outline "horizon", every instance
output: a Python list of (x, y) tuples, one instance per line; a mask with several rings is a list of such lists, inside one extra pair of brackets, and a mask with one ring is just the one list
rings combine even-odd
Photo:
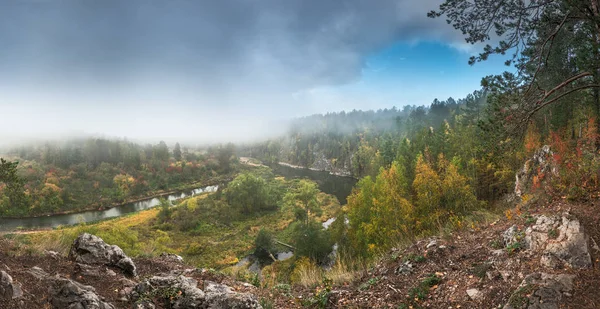
[(0, 38), (7, 46), (0, 54), (0, 107), (3, 111), (0, 123), (0, 140), (58, 139), (71, 136), (105, 136), (150, 142), (160, 141), (195, 143), (240, 142), (268, 138), (283, 130), (291, 119), (330, 112), (358, 110), (373, 110), (411, 105), (429, 105), (434, 99), (461, 98), (480, 88), (481, 76), (500, 73), (506, 69), (499, 56), (470, 67), (467, 59), (480, 48), (466, 43), (461, 34), (439, 19), (429, 19), (425, 13), (437, 8), (441, 1), (428, 0), (414, 6), (408, 1), (383, 0), (375, 4), (359, 0), (346, 1), (341, 5), (316, 1), (291, 1), (284, 4), (269, 0), (251, 3), (233, 0), (224, 3), (176, 1), (171, 2), (117, 1), (92, 2), (69, 0), (12, 1), (0, 14)]

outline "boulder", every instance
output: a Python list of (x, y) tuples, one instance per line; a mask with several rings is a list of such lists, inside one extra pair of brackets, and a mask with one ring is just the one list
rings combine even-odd
[(44, 270), (37, 266), (35, 266), (30, 269), (27, 272), (34, 277), (39, 280), (44, 280), (50, 275), (44, 271)]
[(209, 305), (209, 308), (216, 309), (226, 309), (230, 308), (239, 309), (248, 309), (263, 308), (257, 301), (255, 296), (247, 293), (238, 293), (233, 291), (230, 287), (210, 281), (205, 281), (205, 285), (204, 289), (206, 294), (206, 300)]
[(504, 243), (504, 246), (507, 247), (515, 243), (519, 242), (519, 233), (518, 229), (516, 225), (513, 225), (502, 234), (503, 239)]
[(541, 273), (535, 273), (526, 277), (520, 285), (511, 296), (508, 302), (503, 308), (506, 309), (520, 309), (524, 308), (531, 309), (556, 309), (560, 308), (563, 295), (569, 295), (573, 288), (573, 280), (575, 276), (562, 274), (556, 275)]
[(75, 281), (57, 276), (49, 280), (49, 301), (53, 308), (62, 309), (115, 309), (114, 306), (106, 302), (98, 295), (93, 287), (81, 284)]
[(16, 299), (22, 297), (23, 294), (20, 283), (14, 283), (12, 278), (9, 274), (4, 271), (0, 271), (0, 298), (5, 299)]
[(205, 293), (197, 287), (198, 282), (195, 279), (183, 276), (165, 275), (167, 276), (154, 276), (138, 284), (134, 289), (130, 297), (134, 301), (141, 299), (146, 299), (161, 298), (168, 299), (171, 308), (176, 309), (197, 308), (202, 307), (205, 302)]
[[(180, 275), (165, 274), (167, 275), (155, 276), (143, 281), (136, 286), (130, 296), (134, 302), (138, 302), (143, 299), (144, 300), (160, 298), (167, 301), (169, 308), (178, 309), (199, 308), (222, 309), (228, 308), (237, 309), (251, 309), (262, 308), (258, 302), (255, 296), (245, 293), (239, 293), (234, 291), (228, 286), (208, 281), (205, 282), (204, 291), (197, 287), (198, 282), (194, 279)], [(142, 308), (151, 308), (147, 306)]]
[(137, 276), (136, 267), (131, 258), (130, 258), (124, 253), (122, 249), (115, 245), (108, 245), (99, 237), (86, 233), (84, 233), (77, 237), (71, 247), (69, 254), (70, 259), (83, 264), (99, 264), (118, 267), (122, 269), (128, 275)]
[(590, 268), (592, 265), (591, 257), (588, 248), (588, 238), (584, 231), (583, 227), (578, 220), (566, 214), (561, 217), (557, 216), (550, 217), (542, 215), (537, 218), (536, 224), (528, 228), (525, 233), (525, 242), (527, 247), (532, 250), (542, 252), (541, 264), (551, 268), (557, 268), (561, 263), (573, 268)]

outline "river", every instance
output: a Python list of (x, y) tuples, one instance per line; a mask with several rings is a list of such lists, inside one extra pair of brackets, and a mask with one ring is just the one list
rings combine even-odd
[(276, 175), (283, 176), (287, 178), (308, 178), (314, 181), (318, 184), (320, 190), (328, 194), (336, 196), (342, 206), (347, 203), (347, 199), (357, 181), (356, 179), (351, 177), (334, 175), (326, 171), (318, 171), (302, 168), (297, 168), (278, 164), (271, 167)]
[[(148, 198), (148, 199), (130, 203), (103, 210), (95, 210), (69, 214), (62, 214), (38, 217), (20, 218), (0, 218), (0, 231), (12, 231), (20, 229), (41, 229), (54, 228), (60, 226), (99, 221), (122, 216), (131, 213), (151, 208), (159, 205), (159, 198)], [(336, 196), (342, 205), (346, 203), (346, 199), (356, 182), (355, 178), (334, 175), (324, 171), (317, 171), (280, 165), (276, 165), (271, 167), (275, 174), (289, 178), (307, 178), (311, 179), (317, 183), (321, 191)], [(209, 187), (198, 188), (193, 190), (177, 192), (162, 197), (172, 201), (188, 197), (207, 192), (215, 192), (219, 186), (207, 186)]]
[[(59, 226), (79, 224), (79, 223), (100, 221), (106, 219), (118, 217), (131, 213), (136, 212), (154, 207), (160, 204), (160, 199), (155, 197), (135, 202), (129, 203), (103, 210), (94, 210), (77, 213), (52, 215), (39, 217), (19, 218), (0, 218), (0, 231), (11, 231), (19, 229), (37, 229), (54, 228)], [(208, 186), (191, 190), (178, 192), (164, 196), (165, 199), (172, 201), (208, 192), (215, 192), (219, 186)]]

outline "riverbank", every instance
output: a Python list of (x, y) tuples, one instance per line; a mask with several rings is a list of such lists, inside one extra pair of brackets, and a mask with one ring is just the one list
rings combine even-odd
[(296, 169), (307, 169), (312, 171), (321, 172), (326, 172), (330, 174), (331, 175), (341, 177), (347, 177), (352, 178), (357, 180), (359, 179), (353, 176), (352, 176), (350, 172), (348, 171), (335, 172), (329, 169), (321, 169), (296, 165), (284, 162), (279, 162), (276, 164)]
[(141, 202), (150, 199), (159, 198), (180, 192), (195, 189), (201, 187), (215, 186), (221, 184), (231, 181), (233, 177), (232, 175), (228, 175), (225, 177), (216, 179), (212, 178), (206, 181), (201, 181), (185, 184), (169, 190), (165, 190), (153, 191), (146, 194), (128, 198), (121, 202), (116, 202), (106, 206), (100, 206), (96, 203), (89, 204), (90, 206), (83, 208), (71, 210), (27, 216), (0, 216), (0, 219), (17, 219), (40, 218), (64, 215), (75, 215), (92, 211), (105, 211), (114, 208), (124, 206), (128, 204)]

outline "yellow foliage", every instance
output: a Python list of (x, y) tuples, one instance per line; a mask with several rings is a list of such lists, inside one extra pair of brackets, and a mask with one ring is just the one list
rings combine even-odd
[(513, 216), (512, 211), (509, 209), (505, 211), (505, 215), (508, 220), (511, 220)]

